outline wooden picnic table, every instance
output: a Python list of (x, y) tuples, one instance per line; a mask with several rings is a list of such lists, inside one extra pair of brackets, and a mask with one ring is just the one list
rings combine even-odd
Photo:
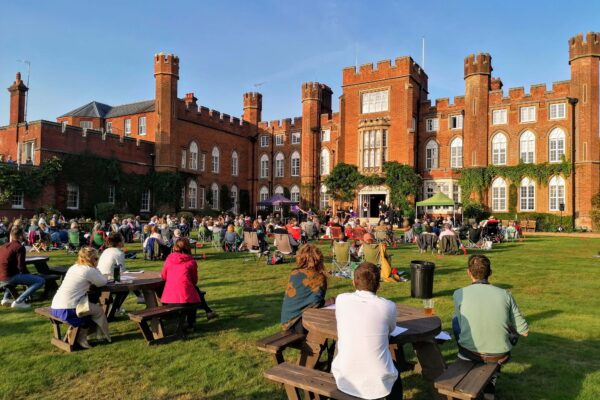
[[(443, 373), (445, 366), (444, 360), (435, 338), (441, 331), (441, 320), (436, 316), (425, 316), (422, 310), (402, 304), (396, 304), (397, 312), (397, 325), (408, 330), (395, 337), (390, 337), (390, 349), (393, 358), (401, 370), (414, 369), (411, 364), (406, 363), (403, 351), (403, 345), (409, 343), (413, 346), (419, 363), (416, 368), (427, 380), (433, 380)], [(337, 324), (334, 309), (317, 308), (310, 308), (304, 311), (302, 318), (303, 326), (308, 332), (300, 360), (300, 365), (312, 368), (317, 364), (322, 345), (326, 345), (328, 339), (337, 340)]]

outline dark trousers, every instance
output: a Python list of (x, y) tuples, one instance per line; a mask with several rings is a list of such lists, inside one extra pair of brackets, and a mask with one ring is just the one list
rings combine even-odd
[(169, 303), (162, 303), (166, 306), (170, 305), (177, 306), (186, 306), (187, 310), (186, 311), (186, 318), (189, 330), (195, 326), (197, 309), (201, 309), (208, 313), (212, 312), (212, 310), (207, 304), (204, 296), (205, 292), (200, 291), (198, 287), (194, 287), (198, 293), (200, 297), (200, 303), (179, 304)]
[(400, 370), (396, 362), (394, 362), (394, 365), (398, 371), (398, 377), (394, 384), (390, 393), (386, 398), (388, 400), (402, 400), (403, 398), (403, 389), (402, 382), (400, 374)]

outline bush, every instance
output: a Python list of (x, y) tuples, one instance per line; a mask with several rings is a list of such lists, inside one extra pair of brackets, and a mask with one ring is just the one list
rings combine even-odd
[(98, 203), (95, 207), (95, 216), (97, 220), (104, 221), (110, 221), (114, 215), (119, 213), (118, 212), (117, 208), (114, 204), (106, 202), (107, 203)]
[[(536, 231), (545, 232), (556, 232), (561, 224), (561, 219), (560, 215), (545, 213), (526, 213), (524, 212), (516, 214), (519, 221), (528, 220), (536, 220)], [(570, 231), (572, 227), (572, 219), (571, 215), (562, 216), (562, 225), (565, 231)], [(500, 220), (515, 220), (515, 214), (511, 213), (502, 213), (496, 214), (493, 215)]]
[(469, 202), (464, 205), (463, 214), (464, 219), (475, 219), (477, 222), (489, 216), (489, 214), (481, 203)]

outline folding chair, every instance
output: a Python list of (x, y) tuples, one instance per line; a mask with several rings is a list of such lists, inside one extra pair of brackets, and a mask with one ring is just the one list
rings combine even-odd
[(275, 245), (278, 251), (285, 256), (289, 256), (294, 254), (289, 238), (288, 234), (281, 234), (275, 233), (274, 235), (275, 241)]
[(364, 243), (362, 248), (363, 250), (363, 260), (371, 263), (377, 266), (381, 266), (381, 256), (380, 245), (375, 243), (372, 244)]
[(347, 278), (351, 278), (351, 263), (350, 246), (350, 242), (344, 242), (336, 241), (333, 243), (332, 254), (333, 252), (332, 267), (331, 274), (337, 276)]
[(334, 226), (330, 227), (330, 231), (331, 235), (330, 239), (333, 241), (343, 241), (344, 237), (344, 235), (341, 227), (332, 227)]
[(218, 250), (222, 250), (221, 235), (220, 231), (213, 231), (211, 245), (212, 243), (213, 248), (217, 249)]
[(198, 230), (198, 241), (203, 243), (204, 242), (206, 241), (209, 235), (208, 234), (208, 229), (203, 225), (201, 225)]
[(74, 254), (79, 250), (80, 246), (80, 238), (79, 231), (77, 230), (69, 230), (68, 233), (68, 239), (67, 250), (69, 254)]
[(238, 244), (237, 240), (231, 241), (227, 241), (229, 240), (225, 239), (223, 244), (226, 252), (237, 252), (238, 250)]
[(366, 230), (364, 228), (360, 227), (358, 228), (354, 228), (352, 232), (352, 239), (355, 240), (362, 241), (365, 233), (366, 233)]
[(245, 246), (248, 252), (256, 257), (257, 264), (263, 254), (260, 249), (260, 245), (257, 234), (256, 232), (248, 232), (244, 231), (243, 234), (244, 239), (240, 247)]

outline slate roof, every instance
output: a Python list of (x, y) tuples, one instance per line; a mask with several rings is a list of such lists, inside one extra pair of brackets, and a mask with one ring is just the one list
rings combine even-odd
[(113, 107), (99, 102), (93, 101), (85, 105), (60, 116), (59, 118), (64, 117), (85, 117), (108, 118), (154, 111), (155, 107), (154, 100), (148, 100), (139, 102), (121, 105)]

